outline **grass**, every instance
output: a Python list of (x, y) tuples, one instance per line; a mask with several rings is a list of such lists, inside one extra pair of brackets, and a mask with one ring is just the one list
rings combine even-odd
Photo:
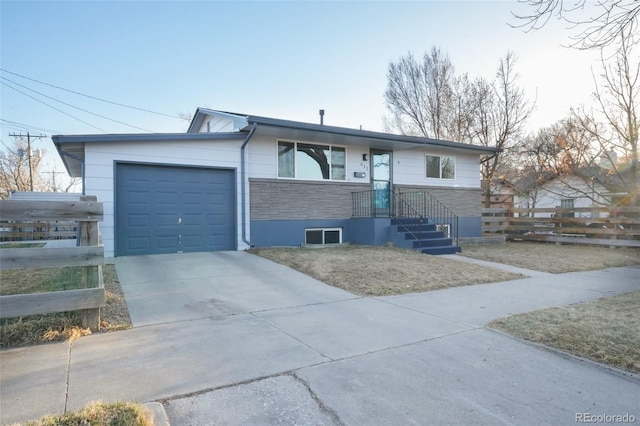
[(640, 374), (640, 310), (640, 291), (633, 292), (582, 304), (564, 307), (550, 308), (512, 316), (492, 321), (489, 326), (526, 340), (550, 346), (575, 355)]
[(464, 263), (435, 256), (426, 255), (412, 250), (389, 247), (357, 246), (338, 246), (320, 249), (310, 248), (261, 248), (249, 250), (250, 252), (290, 267), (313, 277), (328, 284), (362, 296), (382, 296), (426, 291), (458, 286), (521, 279), (522, 275), (514, 274), (487, 267)]
[(153, 426), (153, 416), (149, 410), (141, 404), (129, 402), (118, 402), (112, 403), (94, 402), (80, 410), (55, 416), (49, 415), (38, 420), (27, 422), (25, 426)]
[(45, 243), (28, 243), (13, 242), (9, 243), (4, 243), (0, 244), (0, 249), (5, 249), (26, 248), (41, 248), (45, 246)]
[(516, 266), (537, 271), (553, 273), (561, 273), (579, 271), (596, 270), (611, 267), (640, 265), (640, 248), (615, 248), (574, 245), (559, 245), (547, 243), (527, 242), (509, 242), (505, 244), (470, 246), (463, 246), (462, 255), (474, 258)]
[(31, 270), (10, 270), (0, 271), (0, 295), (24, 294), (44, 292), (48, 292), (77, 289), (80, 287), (82, 268), (74, 267), (65, 267), (63, 268), (33, 269)]
[[(29, 316), (16, 318), (0, 319), (0, 348), (5, 348), (45, 343), (54, 341), (71, 340), (92, 333), (87, 329), (83, 329), (80, 325), (80, 312), (65, 312), (54, 314)], [(123, 293), (120, 287), (114, 265), (104, 265), (103, 270), (106, 302), (106, 306), (101, 309), (101, 318), (100, 331), (112, 331), (130, 328), (131, 322)], [(6, 288), (15, 288), (14, 284), (5, 283), (5, 275), (2, 275), (2, 295)], [(37, 291), (38, 287), (25, 281), (25, 287)], [(7, 272), (28, 272), (26, 271), (2, 271)]]

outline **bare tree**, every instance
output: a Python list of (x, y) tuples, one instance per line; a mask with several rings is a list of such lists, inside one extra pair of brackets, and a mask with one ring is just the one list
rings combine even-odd
[(517, 140), (522, 134), (525, 124), (535, 108), (535, 103), (528, 103), (523, 90), (517, 84), (518, 75), (515, 71), (516, 56), (510, 51), (500, 62), (496, 75), (496, 80), (490, 83), (481, 79), (476, 82), (474, 94), (477, 102), (473, 116), (474, 124), (470, 142), (482, 146), (499, 148), (501, 151), (483, 160), (481, 168), (481, 172), (484, 183), (483, 188), (484, 203), (485, 207), (490, 207), (491, 187), (490, 183), (497, 174), (504, 159), (509, 153), (508, 151), (514, 147)]
[(29, 153), (26, 141), (20, 139), (16, 139), (13, 147), (8, 147), (8, 150), (0, 152), (0, 199), (8, 199), (10, 191), (30, 191), (32, 186), (34, 190), (43, 190), (45, 186), (38, 172), (42, 156), (34, 153)]
[[(569, 46), (580, 49), (602, 48), (612, 45), (623, 34), (634, 34), (638, 29), (638, 19), (640, 15), (640, 0), (600, 0), (593, 2), (586, 0), (519, 0), (520, 3), (525, 4), (532, 9), (531, 13), (520, 14), (512, 13), (521, 22), (513, 27), (527, 28), (528, 31), (540, 29), (545, 26), (552, 17), (556, 17), (568, 23), (577, 30), (577, 34), (570, 36), (571, 42)], [(589, 7), (594, 7), (594, 14), (586, 17), (580, 16)]]
[(450, 60), (438, 48), (433, 48), (430, 53), (425, 55), (421, 64), (410, 54), (389, 66), (387, 89), (385, 93), (385, 100), (392, 117), (387, 126), (402, 133), (498, 148), (502, 151), (485, 159), (482, 164), (483, 193), (486, 207), (490, 205), (491, 188), (488, 184), (500, 169), (503, 160), (508, 153), (503, 152), (510, 148), (521, 134), (526, 121), (534, 110), (534, 105), (526, 100), (524, 92), (517, 84), (518, 76), (515, 70), (516, 56), (510, 52), (500, 61), (494, 82), (479, 78), (472, 80), (466, 75), (456, 76)]
[(392, 115), (391, 120), (387, 122), (387, 127), (399, 131), (403, 134), (420, 136), (441, 139), (446, 137), (447, 117), (450, 113), (452, 98), (452, 88), (454, 76), (454, 69), (448, 56), (434, 46), (430, 52), (423, 55), (422, 62), (418, 62), (411, 53), (403, 57), (396, 63), (390, 63), (387, 74), (388, 84), (385, 93), (386, 104)]
[(594, 142), (593, 137), (581, 124), (569, 118), (539, 131), (535, 134), (525, 138), (516, 146), (519, 153), (519, 167), (517, 185), (522, 192), (528, 193), (531, 205), (534, 209), (542, 185), (554, 179), (556, 183), (545, 187), (546, 191), (559, 197), (584, 198), (589, 199), (596, 205), (608, 205), (607, 195), (616, 181), (609, 167), (604, 167), (605, 162), (603, 157), (606, 153)]
[(640, 130), (640, 58), (634, 52), (636, 38), (631, 34), (622, 34), (615, 56), (611, 58), (601, 57), (602, 70), (598, 79), (594, 74), (595, 90), (593, 96), (596, 103), (596, 111), (588, 111), (584, 108), (572, 109), (572, 120), (593, 139), (592, 145), (599, 157), (605, 156), (623, 191), (631, 195), (630, 203), (640, 206), (640, 184), (638, 170), (638, 137)]

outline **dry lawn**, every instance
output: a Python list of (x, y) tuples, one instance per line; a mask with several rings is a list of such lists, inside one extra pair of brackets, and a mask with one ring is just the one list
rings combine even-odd
[(541, 242), (510, 242), (503, 244), (472, 246), (463, 246), (462, 255), (469, 257), (521, 267), (542, 272), (559, 273), (603, 269), (610, 267), (640, 265), (640, 248), (615, 248), (574, 245), (559, 245)]
[(37, 420), (26, 423), (26, 426), (81, 426), (85, 425), (98, 426), (153, 426), (153, 416), (149, 410), (139, 403), (125, 402), (106, 403), (100, 402), (94, 402), (80, 410), (55, 416), (49, 415)]
[[(79, 312), (66, 312), (56, 314), (38, 315), (16, 318), (0, 319), (0, 348), (5, 348), (30, 345), (55, 341), (72, 340), (84, 335), (91, 334), (90, 330), (80, 327), (80, 317)], [(125, 299), (119, 283), (114, 265), (104, 265), (103, 270), (106, 301), (106, 306), (101, 311), (100, 331), (111, 331), (130, 328), (131, 322)], [(43, 280), (22, 281), (25, 277), (19, 277), (20, 273), (29, 271), (2, 271), (0, 294), (14, 294), (19, 293), (18, 289), (28, 289), (32, 292), (40, 290), (33, 282), (43, 284)], [(18, 276), (17, 280), (22, 283), (18, 286), (10, 279), (12, 275)], [(44, 272), (44, 276), (49, 278), (58, 273), (55, 269), (49, 276)], [(77, 274), (77, 270), (69, 273), (70, 275)], [(54, 281), (45, 279), (45, 283)]]
[(572, 354), (633, 372), (640, 373), (640, 300), (640, 290), (629, 293), (582, 304), (556, 308), (552, 308), (516, 315), (494, 321), (488, 325), (521, 338), (563, 350)]
[(427, 255), (412, 250), (389, 247), (357, 246), (338, 246), (323, 248), (262, 248), (249, 250), (250, 252), (290, 267), (328, 284), (362, 296), (383, 296), (426, 291), (458, 286), (512, 280), (523, 276), (490, 268)]

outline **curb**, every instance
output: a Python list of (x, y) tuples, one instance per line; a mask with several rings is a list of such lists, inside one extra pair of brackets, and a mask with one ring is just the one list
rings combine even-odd
[(151, 411), (153, 419), (153, 426), (170, 426), (169, 420), (163, 405), (158, 402), (149, 402), (142, 404)]

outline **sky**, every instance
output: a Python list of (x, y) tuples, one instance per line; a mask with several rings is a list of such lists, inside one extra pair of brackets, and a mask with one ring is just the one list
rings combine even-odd
[(43, 170), (64, 170), (49, 136), (57, 134), (85, 134), (157, 132), (184, 132), (189, 123), (177, 115), (191, 115), (199, 107), (313, 123), (319, 122), (318, 109), (325, 109), (324, 124), (384, 132), (383, 117), (388, 114), (384, 101), (389, 63), (408, 53), (421, 56), (435, 45), (448, 54), (458, 74), (494, 79), (499, 62), (510, 50), (517, 54), (518, 83), (536, 109), (527, 126), (530, 133), (564, 118), (572, 106), (591, 105), (595, 77), (599, 71), (598, 52), (566, 49), (571, 32), (566, 23), (553, 19), (542, 30), (527, 32), (509, 25), (518, 23), (511, 13), (530, 11), (516, 1), (232, 1), (14, 1), (0, 0), (0, 149), (12, 148), (14, 139), (9, 133), (29, 133), (48, 136), (34, 141), (34, 148), (46, 151)]

